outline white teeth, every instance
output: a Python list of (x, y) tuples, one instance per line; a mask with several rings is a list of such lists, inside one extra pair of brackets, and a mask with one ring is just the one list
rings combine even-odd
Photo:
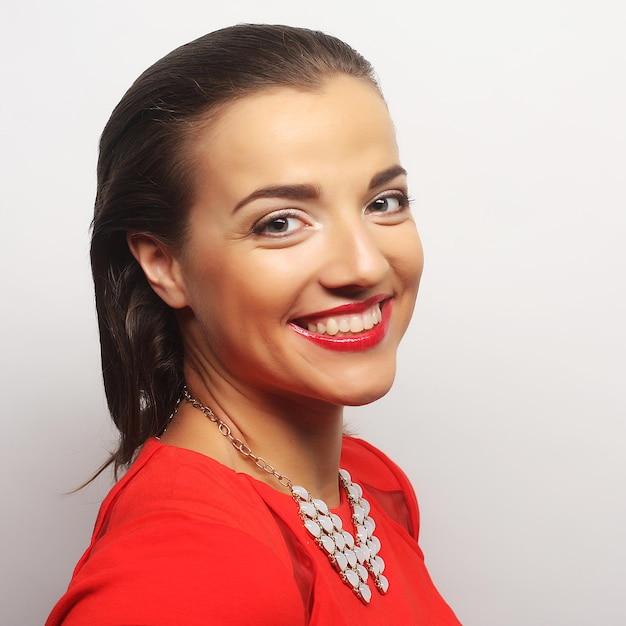
[[(326, 333), (332, 336), (336, 335), (339, 330), (339, 326), (337, 322), (334, 318), (329, 318), (326, 323)], [(318, 324), (317, 328), (319, 333), (319, 328), (324, 324)], [(323, 334), (322, 332), (318, 334)]]
[(323, 321), (315, 323), (312, 322), (307, 325), (309, 331), (315, 333), (322, 335), (326, 334), (331, 336), (335, 336), (339, 333), (359, 333), (365, 330), (369, 330), (382, 321), (381, 307), (377, 304), (372, 307), (362, 314), (354, 314), (346, 317), (328, 318)]
[(365, 330), (368, 330), (374, 327), (375, 322), (372, 314), (368, 312), (363, 315), (363, 326)]
[(364, 328), (364, 324), (363, 320), (361, 316), (356, 316), (356, 315), (350, 318), (350, 332), (355, 333), (361, 332)]

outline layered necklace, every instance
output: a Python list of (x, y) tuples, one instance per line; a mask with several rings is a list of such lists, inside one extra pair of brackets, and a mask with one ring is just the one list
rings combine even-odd
[(339, 481), (346, 494), (352, 513), (352, 520), (355, 531), (354, 535), (344, 528), (340, 517), (331, 511), (323, 500), (312, 497), (304, 487), (296, 485), (286, 476), (280, 473), (271, 465), (261, 457), (256, 456), (242, 440), (233, 436), (230, 427), (214, 414), (212, 410), (193, 397), (185, 386), (182, 395), (193, 407), (199, 410), (212, 422), (216, 424), (219, 430), (243, 456), (251, 460), (260, 468), (276, 478), (281, 485), (289, 489), (294, 500), (298, 506), (298, 511), (306, 530), (325, 554), (343, 581), (363, 603), (367, 604), (371, 601), (372, 592), (368, 583), (371, 576), (378, 591), (383, 595), (387, 592), (389, 585), (388, 579), (383, 575), (385, 564), (379, 553), (381, 546), (380, 540), (374, 535), (375, 523), (370, 514), (370, 505), (363, 495), (362, 487), (352, 481), (350, 474), (344, 469), (339, 469)]

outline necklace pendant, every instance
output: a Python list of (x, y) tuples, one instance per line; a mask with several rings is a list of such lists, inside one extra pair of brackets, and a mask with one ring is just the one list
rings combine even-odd
[(372, 534), (376, 526), (374, 520), (369, 516), (370, 505), (363, 497), (362, 487), (352, 481), (349, 473), (341, 468), (339, 474), (340, 482), (345, 491), (350, 504), (355, 532), (354, 536), (343, 528), (342, 520), (332, 512), (323, 500), (313, 498), (304, 487), (296, 485), (291, 486), (292, 497), (299, 507), (299, 513), (305, 528), (320, 548), (328, 557), (330, 562), (342, 580), (366, 606), (371, 601), (372, 591), (368, 583), (370, 575), (378, 592), (384, 595), (390, 586), (388, 580), (382, 573), (385, 566), (383, 559), (378, 554), (381, 547), (379, 539)]
[(375, 584), (380, 593), (384, 594), (387, 593), (389, 586), (389, 582), (387, 578), (383, 575), (378, 575), (380, 576), (375, 577)]

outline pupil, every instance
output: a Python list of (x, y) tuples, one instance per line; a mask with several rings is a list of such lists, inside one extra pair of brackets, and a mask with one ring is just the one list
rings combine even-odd
[(272, 221), (271, 226), (272, 231), (277, 232), (282, 232), (286, 230), (288, 225), (287, 218), (278, 218)]

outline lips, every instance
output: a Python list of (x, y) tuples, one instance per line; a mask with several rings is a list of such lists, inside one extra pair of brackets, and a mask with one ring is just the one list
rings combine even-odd
[(345, 305), (334, 309), (296, 320), (289, 324), (291, 328), (305, 338), (325, 348), (341, 351), (356, 351), (370, 348), (378, 344), (385, 336), (388, 328), (391, 309), (391, 300), (384, 296), (376, 296), (364, 302)]

